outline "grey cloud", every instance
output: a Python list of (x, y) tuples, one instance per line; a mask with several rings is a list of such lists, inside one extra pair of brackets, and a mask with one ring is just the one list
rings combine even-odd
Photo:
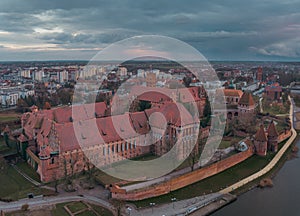
[[(285, 49), (285, 56), (293, 56), (298, 55), (299, 49), (291, 43), (298, 43), (300, 13), (298, 11), (300, 7), (300, 1), (288, 1), (270, 0), (262, 1), (256, 0), (244, 1), (232, 0), (224, 1), (220, 0), (210, 1), (190, 1), (186, 2), (178, 0), (171, 1), (125, 0), (110, 1), (74, 0), (70, 1), (54, 0), (49, 1), (31, 0), (2, 0), (0, 4), (0, 31), (9, 31), (15, 35), (0, 35), (2, 44), (8, 43), (35, 44), (42, 43), (53, 44), (62, 49), (86, 48), (88, 53), (95, 48), (103, 47), (109, 44), (128, 37), (144, 34), (159, 34), (178, 38), (194, 46), (210, 58), (258, 58), (279, 56), (280, 49)], [(78, 53), (65, 51), (61, 56), (71, 55), (82, 56)], [(46, 50), (39, 57), (46, 58)], [(37, 52), (32, 54), (33, 58), (38, 57)], [(18, 51), (6, 53), (10, 56)], [(285, 48), (278, 46), (283, 43)], [(0, 57), (5, 55), (2, 50)], [(49, 55), (53, 55), (49, 50)]]
[(284, 57), (299, 58), (300, 56), (300, 38), (299, 38), (291, 40), (279, 42), (277, 43), (271, 44), (261, 48), (254, 47), (250, 47), (250, 49), (258, 53), (269, 56), (277, 56)]

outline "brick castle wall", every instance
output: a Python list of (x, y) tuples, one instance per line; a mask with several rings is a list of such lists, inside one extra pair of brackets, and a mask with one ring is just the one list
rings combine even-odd
[(286, 130), (286, 131), (280, 134), (278, 138), (278, 143), (279, 143), (285, 140), (291, 136), (292, 134), (291, 130)]
[(208, 177), (212, 176), (225, 170), (245, 160), (253, 155), (253, 148), (249, 148), (246, 152), (241, 152), (231, 156), (227, 158), (203, 168), (194, 171), (183, 175), (162, 183), (146, 188), (139, 190), (126, 192), (125, 190), (118, 187), (119, 186), (114, 186), (111, 188), (112, 198), (131, 201), (141, 200), (149, 198), (163, 195), (187, 186), (191, 184), (195, 183)]

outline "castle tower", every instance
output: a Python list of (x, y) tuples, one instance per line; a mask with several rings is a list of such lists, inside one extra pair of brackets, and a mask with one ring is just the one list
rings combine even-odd
[(264, 129), (263, 125), (261, 125), (259, 130), (257, 132), (255, 136), (254, 141), (255, 150), (256, 154), (262, 156), (266, 156), (268, 144), (267, 143), (267, 138)]
[(262, 67), (259, 67), (257, 71), (257, 76), (256, 77), (257, 81), (262, 82), (263, 80), (263, 71)]
[(277, 152), (278, 150), (278, 136), (279, 136), (277, 131), (276, 128), (276, 127), (273, 121), (272, 121), (268, 128), (267, 132), (268, 134), (268, 151)]
[(252, 120), (254, 116), (255, 104), (255, 103), (251, 94), (252, 93), (246, 92), (244, 92), (241, 98), (238, 103), (238, 118), (240, 122), (245, 122), (243, 123), (251, 122), (251, 118)]

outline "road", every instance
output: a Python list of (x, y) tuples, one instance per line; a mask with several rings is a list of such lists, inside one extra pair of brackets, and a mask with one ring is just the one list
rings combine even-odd
[[(147, 208), (139, 209), (138, 210), (134, 208), (134, 206), (127, 205), (127, 208), (123, 209), (123, 211), (124, 215), (139, 216), (161, 216), (165, 215), (170, 216), (184, 216), (188, 209), (193, 207), (200, 208), (207, 205), (212, 202), (216, 200), (221, 198), (224, 194), (216, 193), (212, 193), (214, 194), (210, 194), (193, 198), (179, 201), (167, 204), (165, 204), (157, 206), (155, 205), (152, 209), (151, 207)], [(149, 205), (150, 207), (150, 202)]]
[(70, 195), (71, 196), (62, 195), (64, 196), (48, 197), (42, 197), (42, 196), (31, 199), (26, 198), (15, 202), (6, 203), (4, 202), (0, 202), (0, 210), (3, 210), (4, 212), (9, 211), (21, 210), (22, 205), (27, 204), (29, 205), (29, 208), (33, 208), (46, 206), (53, 205), (58, 203), (76, 201), (84, 201), (98, 205), (100, 205), (104, 207), (113, 211), (115, 210), (114, 206), (113, 206), (109, 203), (103, 200), (93, 196), (76, 196)]
[(290, 112), (289, 116), (290, 114), (291, 127), (292, 135), (289, 139), (285, 144), (275, 156), (268, 165), (258, 172), (224, 189), (219, 192), (225, 194), (231, 192), (260, 177), (264, 175), (270, 171), (278, 162), (286, 151), (291, 145), (297, 136), (297, 133), (294, 128), (293, 119), (293, 105), (292, 100), (289, 96), (290, 103), (291, 101)]
[(263, 98), (261, 97), (259, 100), (260, 108), (260, 112), (263, 113), (263, 107), (262, 102)]

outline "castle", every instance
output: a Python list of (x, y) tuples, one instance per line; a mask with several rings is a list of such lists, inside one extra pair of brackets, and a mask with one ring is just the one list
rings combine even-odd
[[(106, 103), (102, 102), (94, 104), (74, 105), (71, 107), (61, 107), (48, 110), (39, 110), (33, 105), (31, 112), (26, 113), (21, 117), (23, 131), (18, 138), (18, 149), (23, 157), (40, 175), (41, 181), (47, 182), (62, 178), (82, 171), (91, 169), (92, 165), (101, 166), (106, 166), (127, 159), (133, 158), (150, 153), (157, 155), (162, 155), (169, 151), (177, 140), (180, 139), (180, 144), (176, 150), (178, 159), (181, 160), (185, 159), (191, 152), (191, 144), (195, 143), (199, 129), (199, 119), (191, 115), (184, 106), (190, 102), (187, 96), (181, 95), (184, 100), (183, 104), (176, 104), (169, 98), (159, 101), (159, 106), (157, 105), (143, 111), (128, 112), (111, 116), (110, 109)], [(200, 112), (203, 101), (197, 89), (189, 89), (190, 95), (193, 99), (199, 106)], [(209, 128), (202, 128), (202, 136), (208, 136)], [(85, 126), (81, 129), (76, 131), (73, 125)], [(153, 98), (155, 98), (155, 93), (151, 93)], [(198, 151), (197, 146), (193, 151)], [(75, 109), (76, 115), (72, 115)]]
[[(181, 141), (176, 150), (176, 155), (179, 160), (183, 160), (190, 154), (192, 145), (198, 138), (196, 134), (201, 130), (201, 140), (209, 136), (209, 127), (199, 129), (199, 118), (193, 115), (186, 109), (194, 101), (201, 117), (205, 103), (202, 90), (192, 87), (187, 92), (175, 90), (163, 98), (161, 93), (149, 92), (141, 95), (138, 100), (151, 102), (151, 107), (142, 111), (125, 112), (112, 116), (110, 107), (104, 102), (55, 108), (48, 110), (39, 110), (33, 105), (31, 112), (25, 113), (21, 119), (23, 131), (18, 138), (18, 149), (23, 157), (40, 175), (42, 181), (47, 182), (90, 169), (94, 163), (97, 167), (105, 166), (128, 159), (151, 153), (158, 156), (163, 155), (173, 147), (176, 141)], [(266, 133), (262, 126), (257, 133), (254, 140), (255, 152), (259, 155), (266, 155), (267, 150), (272, 151), (278, 151), (278, 134), (272, 121)], [(234, 102), (238, 113), (237, 117), (241, 120), (254, 115), (255, 104), (250, 93), (243, 93), (241, 98), (227, 99)], [(85, 126), (78, 130), (74, 130), (74, 125)], [(173, 97), (179, 98), (182, 103), (175, 103)], [(199, 151), (197, 145), (192, 151)], [(77, 115), (72, 115), (75, 109)], [(233, 96), (241, 96), (240, 93)], [(92, 130), (96, 127), (96, 132)]]

